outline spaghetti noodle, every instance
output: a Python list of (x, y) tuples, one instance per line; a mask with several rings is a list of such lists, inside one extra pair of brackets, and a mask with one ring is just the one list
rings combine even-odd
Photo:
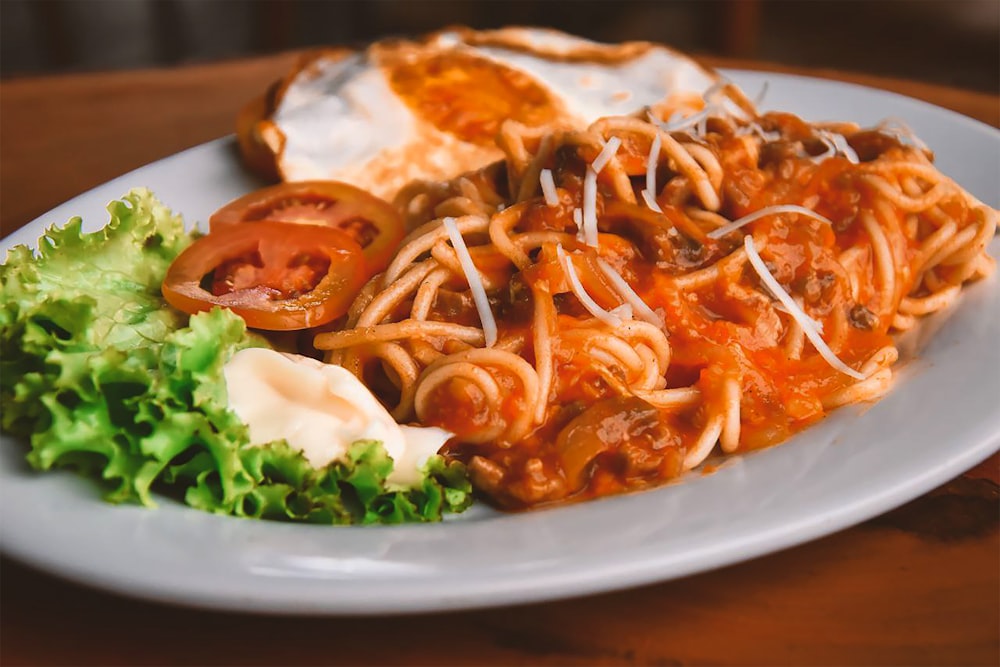
[(843, 404), (876, 399), (889, 390), (898, 353), (892, 335), (954, 302), (963, 284), (990, 274), (996, 263), (984, 252), (998, 225), (998, 214), (937, 171), (926, 147), (884, 127), (866, 131), (850, 124), (812, 125), (784, 112), (760, 114), (735, 86), (724, 83), (712, 89), (703, 109), (658, 109), (637, 117), (604, 117), (583, 131), (562, 127), (530, 128), (508, 120), (499, 133), (506, 160), (443, 185), (408, 187), (397, 201), (414, 226), (387, 270), (373, 279), (354, 303), (343, 330), (317, 334), (314, 346), (364, 380), (392, 409), (395, 419), (443, 427), (456, 434), (445, 453), (467, 462), (475, 485), (498, 505), (512, 509), (603, 495), (659, 484), (703, 463), (716, 447), (726, 454), (774, 445)]

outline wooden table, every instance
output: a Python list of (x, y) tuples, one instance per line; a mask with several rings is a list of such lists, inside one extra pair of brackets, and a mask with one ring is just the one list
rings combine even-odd
[[(73, 585), (6, 559), (2, 564), (2, 664), (383, 664), (1000, 664), (1000, 533), (998, 529), (998, 459), (996, 455), (970, 472), (895, 511), (830, 537), (742, 564), (672, 582), (574, 600), (474, 612), (426, 615), (397, 619), (267, 617), (207, 612), (135, 601)], [(257, 59), (163, 70), (9, 80), (0, 85), (0, 202), (0, 227), (4, 235), (74, 195), (139, 166), (232, 131), (237, 108), (289, 68), (291, 54)], [(857, 82), (920, 98), (1000, 126), (1000, 105), (994, 96), (917, 83), (834, 72), (805, 71), (756, 63), (705, 59), (713, 65), (795, 72)]]

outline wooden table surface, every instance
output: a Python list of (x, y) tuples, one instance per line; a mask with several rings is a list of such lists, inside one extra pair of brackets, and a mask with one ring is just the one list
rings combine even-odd
[[(292, 618), (207, 612), (132, 600), (70, 584), (5, 558), (0, 566), (0, 665), (292, 664), (653, 664), (676, 665), (703, 664), (1000, 664), (1000, 507), (997, 454), (961, 477), (895, 511), (812, 543), (701, 575), (625, 591), (570, 600), (490, 610), (395, 618)], [(0, 82), (0, 227), (4, 236), (68, 198), (134, 168), (230, 132), (238, 108), (290, 67), (291, 54), (162, 70), (17, 79)], [(995, 96), (918, 83), (829, 71), (801, 70), (758, 63), (705, 59), (711, 65), (796, 72), (865, 84), (916, 97), (999, 126), (1000, 104)]]

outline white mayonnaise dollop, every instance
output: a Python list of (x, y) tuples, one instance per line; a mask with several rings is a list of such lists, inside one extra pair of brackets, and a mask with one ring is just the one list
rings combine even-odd
[(396, 486), (410, 486), (420, 481), (419, 468), (452, 436), (449, 432), (433, 427), (400, 426), (371, 392), (352, 374), (343, 368), (303, 356), (281, 353), (261, 348), (251, 348), (238, 351), (224, 367), (229, 407), (248, 426), (251, 444), (257, 446), (282, 439), (302, 452), (311, 465), (320, 468), (344, 456), (351, 444), (359, 440), (379, 440), (395, 463), (387, 482)]

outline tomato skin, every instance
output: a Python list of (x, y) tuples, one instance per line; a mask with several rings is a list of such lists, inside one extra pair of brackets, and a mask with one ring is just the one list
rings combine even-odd
[[(169, 267), (161, 288), (165, 300), (174, 307), (189, 314), (225, 307), (242, 317), (250, 328), (278, 331), (297, 330), (323, 325), (344, 314), (363, 284), (373, 273), (367, 266), (360, 246), (347, 234), (329, 227), (265, 221), (251, 225), (224, 226), (200, 238), (182, 252)], [(212, 292), (203, 287), (204, 278), (218, 269), (229, 277), (229, 284), (215, 276)]]
[(251, 192), (228, 203), (213, 214), (209, 220), (211, 231), (229, 225), (266, 220), (276, 222), (329, 226), (349, 234), (362, 246), (367, 263), (375, 273), (387, 266), (405, 233), (403, 220), (395, 208), (385, 201), (349, 184), (336, 181), (302, 181), (282, 183)]

